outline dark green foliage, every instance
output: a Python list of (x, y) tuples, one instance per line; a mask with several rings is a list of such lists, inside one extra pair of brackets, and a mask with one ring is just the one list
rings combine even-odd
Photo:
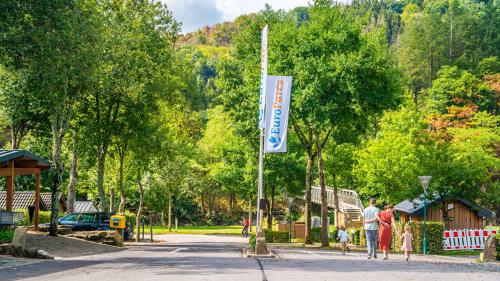
[(3, 243), (10, 243), (12, 240), (14, 234), (14, 230), (10, 229), (12, 228), (4, 227), (0, 227), (0, 244)]
[(361, 228), (349, 228), (351, 229), (347, 229), (347, 231), (349, 235), (351, 243), (352, 243), (356, 245), (360, 245), (361, 234), (364, 230)]
[(321, 228), (319, 227), (313, 227), (311, 230), (311, 238), (312, 242), (321, 242)]
[(289, 243), (289, 232), (282, 232), (274, 231), (271, 229), (265, 229), (265, 238), (267, 243)]
[[(497, 250), (496, 253), (496, 259), (499, 260), (500, 260), (500, 243), (497, 243), (496, 250)], [(500, 233), (496, 235), (497, 242), (498, 241), (500, 241)]]
[(249, 237), (249, 240), (248, 249), (253, 252), (254, 250), (255, 252), (256, 242), (256, 236), (253, 234), (252, 233)]

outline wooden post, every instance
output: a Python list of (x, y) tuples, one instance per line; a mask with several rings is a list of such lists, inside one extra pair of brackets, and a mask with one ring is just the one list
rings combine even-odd
[(36, 176), (36, 181), (35, 200), (34, 204), (35, 206), (35, 212), (34, 217), (35, 215), (35, 221), (34, 223), (35, 227), (35, 231), (38, 231), (39, 220), (39, 216), (40, 198), (40, 173), (37, 173)]
[(15, 178), (14, 169), (15, 169), (13, 160), (8, 161), (8, 171), (9, 173), (7, 177), (7, 184), (6, 205), (6, 210), (7, 212), (11, 212), (13, 207), (13, 201), (15, 182)]

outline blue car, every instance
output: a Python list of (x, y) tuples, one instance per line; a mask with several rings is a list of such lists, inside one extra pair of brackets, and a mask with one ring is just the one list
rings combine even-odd
[[(59, 219), (58, 222), (59, 225), (69, 226), (74, 232), (81, 231), (111, 230), (113, 230), (109, 225), (109, 221), (112, 214), (108, 213), (94, 212), (96, 213), (71, 213), (64, 216)], [(124, 240), (128, 240), (132, 239), (133, 233), (129, 222), (127, 220), (126, 224), (126, 228), (124, 230)]]

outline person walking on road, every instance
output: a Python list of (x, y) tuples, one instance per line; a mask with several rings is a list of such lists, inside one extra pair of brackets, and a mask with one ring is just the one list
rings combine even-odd
[(383, 212), (379, 213), (380, 222), (381, 222), (380, 226), (379, 235), (379, 249), (383, 251), (384, 256), (383, 259), (387, 261), (392, 235), (392, 225), (396, 226), (395, 225), (395, 221), (393, 213), (394, 209), (393, 205), (388, 205)]
[(380, 211), (376, 206), (376, 199), (371, 197), (370, 202), (370, 206), (365, 209), (363, 213), (365, 233), (367, 248), (368, 255), (368, 259), (374, 258), (375, 259), (377, 258), (378, 238), (378, 231), (379, 227), (378, 222), (380, 221), (380, 217), (378, 215)]
[(345, 255), (346, 250), (348, 250), (347, 243), (349, 238), (344, 226), (340, 226), (338, 231), (337, 238), (340, 241), (342, 250), (342, 255)]
[(242, 227), (243, 225), (242, 232), (242, 236), (244, 237), (248, 237), (248, 231), (250, 222), (249, 221), (245, 216), (243, 216)]
[(411, 232), (411, 228), (409, 224), (406, 224), (404, 227), (404, 232), (401, 237), (401, 238), (403, 241), (402, 245), (402, 249), (404, 252), (406, 261), (409, 261), (410, 259), (410, 254), (412, 251), (412, 243), (413, 237)]

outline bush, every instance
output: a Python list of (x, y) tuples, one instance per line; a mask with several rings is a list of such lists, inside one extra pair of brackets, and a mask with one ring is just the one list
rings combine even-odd
[(496, 250), (496, 259), (499, 260), (500, 260), (500, 241), (499, 243), (500, 239), (500, 234), (499, 232), (496, 236), (497, 241)]
[(311, 239), (313, 243), (320, 243), (321, 241), (321, 227), (315, 227), (311, 229)]
[(264, 230), (266, 242), (269, 243), (288, 243), (289, 241), (289, 232), (282, 232), (274, 231), (271, 229), (266, 229)]
[[(23, 214), (23, 221), (19, 223), (17, 224), (19, 225), (28, 226), (33, 225), (34, 221), (34, 217), (33, 219), (33, 223), (29, 221), (29, 213), (27, 209), (22, 209), (18, 210), (15, 210), (15, 212), (22, 212)], [(41, 224), (50, 223), (50, 219), (51, 213), (50, 211), (39, 211), (39, 219), (40, 219), (39, 223)], [(59, 212), (57, 218), (63, 217), (64, 213), (60, 212)]]
[(124, 215), (125, 217), (127, 222), (129, 222), (130, 226), (134, 232), (135, 229), (136, 221), (136, 214), (133, 213), (127, 210), (126, 210)]
[[(427, 252), (430, 254), (441, 254), (443, 251), (443, 235), (445, 227), (444, 223), (440, 222), (427, 222)], [(413, 237), (413, 249), (415, 253), (423, 253), (423, 246), (424, 226), (423, 222), (410, 222), (411, 230)]]
[(361, 228), (348, 228), (347, 231), (349, 235), (350, 239), (351, 242), (356, 245), (360, 245), (361, 232), (363, 232), (363, 229)]
[(248, 249), (253, 252), (255, 251), (256, 243), (256, 236), (252, 234), (251, 234), (249, 238)]
[(3, 243), (10, 243), (12, 240), (14, 234), (14, 230), (9, 227), (0, 227), (0, 244)]

